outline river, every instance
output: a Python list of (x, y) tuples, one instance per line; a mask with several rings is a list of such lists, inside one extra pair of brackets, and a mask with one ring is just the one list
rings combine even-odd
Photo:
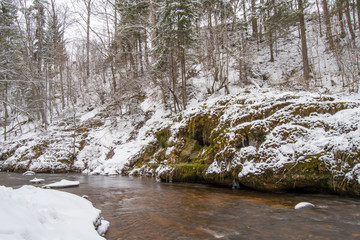
[[(236, 190), (198, 184), (174, 183), (160, 183), (148, 178), (136, 178), (120, 176), (92, 176), (77, 174), (36, 174), (36, 178), (44, 178), (46, 184), (63, 179), (80, 181), (79, 187), (61, 189), (61, 191), (71, 192), (80, 196), (87, 195), (95, 207), (102, 210), (102, 216), (110, 222), (110, 227), (105, 237), (110, 240), (163, 239), (322, 239), (360, 239), (360, 199), (318, 194), (282, 194), (262, 193), (245, 190)], [(25, 185), (37, 185), (28, 183), (35, 176), (24, 176), (14, 173), (0, 173), (0, 184), (15, 188)], [(293, 210), (296, 204), (304, 201), (316, 204), (316, 208)]]

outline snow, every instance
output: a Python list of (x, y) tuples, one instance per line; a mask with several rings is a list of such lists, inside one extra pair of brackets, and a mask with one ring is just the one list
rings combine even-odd
[(78, 181), (71, 181), (64, 179), (61, 180), (61, 181), (45, 185), (45, 186), (42, 187), (45, 188), (59, 188), (72, 187), (79, 186), (80, 182)]
[(45, 181), (45, 179), (41, 179), (35, 178), (31, 180), (29, 180), (29, 182), (34, 183), (40, 183)]
[(108, 221), (101, 219), (100, 221), (100, 225), (98, 226), (97, 231), (100, 236), (104, 236), (110, 225), (109, 221)]
[(95, 117), (95, 115), (99, 113), (99, 110), (97, 109), (95, 109), (81, 116), (80, 120), (83, 122)]
[(307, 202), (301, 202), (297, 204), (296, 205), (294, 208), (296, 210), (304, 208), (311, 208), (315, 207), (315, 205), (311, 203)]
[(97, 228), (99, 232), (104, 233), (109, 225), (109, 223), (103, 220), (101, 221), (99, 217), (101, 211), (93, 207), (92, 203), (85, 199), (69, 193), (54, 190), (37, 188), (32, 186), (26, 186), (16, 189), (0, 186), (0, 210), (1, 214), (0, 223), (0, 239), (5, 240), (46, 240), (50, 239), (65, 240), (99, 240), (104, 238), (99, 235), (94, 226), (95, 223), (99, 222), (105, 224)]
[(31, 171), (27, 171), (23, 173), (24, 176), (28, 176), (35, 175), (35, 172)]

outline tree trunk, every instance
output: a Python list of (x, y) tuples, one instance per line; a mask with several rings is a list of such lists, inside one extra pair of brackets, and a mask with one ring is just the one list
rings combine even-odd
[[(326, 35), (329, 45), (330, 49), (333, 50), (334, 50), (334, 43), (332, 33), (332, 28), (330, 18), (330, 14), (329, 12), (327, 0), (322, 0), (322, 5), (324, 14), (324, 18), (326, 27)], [(299, 8), (300, 8), (300, 2), (299, 4), (300, 1), (302, 6), (302, 0), (301, 0), (298, 1)], [(302, 11), (300, 14), (300, 16), (301, 14), (303, 19), (304, 17)]]
[(360, 32), (360, 0), (356, 0), (357, 15), (358, 19), (358, 26)]
[[(297, 0), (298, 4), (299, 14), (298, 13), (300, 24), (300, 29), (301, 41), (302, 53), (303, 71), (303, 75), (304, 79), (307, 83), (308, 85), (308, 81), (310, 77), (309, 73), (310, 71), (308, 57), (307, 43), (306, 36), (306, 30), (304, 14), (304, 10), (303, 1), (301, 0)], [(322, 0), (325, 1), (327, 0)]]
[(319, 7), (319, 3), (318, 0), (316, 0), (317, 13), (318, 15), (319, 27), (320, 37), (324, 36), (323, 35), (322, 30), (322, 24), (320, 11)]
[(256, 0), (251, 0), (251, 9), (252, 17), (251, 15), (252, 31), (252, 36), (257, 39), (258, 35), (258, 27), (256, 15)]
[(185, 51), (183, 48), (181, 55), (181, 69), (182, 87), (182, 101), (183, 109), (186, 109), (187, 101), (187, 97), (186, 80), (186, 72), (185, 55)]
[(115, 70), (112, 62), (110, 68), (111, 69), (112, 77), (112, 83), (113, 91), (115, 94), (117, 90), (117, 86), (115, 74)]
[(171, 45), (170, 53), (171, 71), (170, 76), (171, 74), (172, 88), (173, 89), (169, 89), (172, 91), (174, 100), (174, 111), (176, 114), (177, 110), (177, 100), (176, 93), (177, 75), (176, 65), (174, 53)]
[(340, 36), (341, 38), (345, 38), (346, 34), (343, 20), (343, 0), (337, 0), (336, 2), (337, 6), (338, 18), (339, 18), (340, 28)]
[(89, 1), (85, 2), (87, 14), (86, 23), (86, 80), (85, 85), (87, 85), (87, 82), (90, 76), (90, 31), (91, 13), (91, 0), (87, 0)]
[[(245, 32), (248, 33), (248, 25), (247, 16), (246, 5), (245, 1), (247, 0), (242, 0), (243, 15), (245, 27)], [(360, 1), (360, 0), (357, 0), (359, 1)]]
[[(268, 32), (269, 38), (270, 57), (270, 62), (274, 62), (274, 45), (273, 30), (272, 26), (269, 26)], [(273, 8), (275, 8), (275, 2), (274, 0), (270, 0), (271, 4), (269, 5), (267, 11), (269, 19), (270, 18), (272, 13)], [(275, 12), (275, 9), (274, 10)], [(276, 15), (276, 12), (275, 13)]]
[(349, 1), (351, 0), (346, 0), (345, 3), (345, 13), (347, 21), (348, 28), (351, 36), (352, 41), (353, 39), (354, 41), (356, 37), (354, 31), (351, 20), (350, 10), (350, 6)]
[(8, 117), (7, 102), (7, 98), (8, 86), (6, 78), (6, 75), (5, 77), (5, 88), (3, 92), (3, 96), (4, 102), (3, 100), (4, 114), (4, 121), (3, 125), (4, 131), (4, 141), (8, 140), (7, 139), (7, 123)]
[(63, 64), (60, 64), (59, 68), (60, 70), (60, 83), (61, 93), (61, 97), (62, 109), (66, 108), (65, 107), (65, 97), (64, 88), (63, 73)]

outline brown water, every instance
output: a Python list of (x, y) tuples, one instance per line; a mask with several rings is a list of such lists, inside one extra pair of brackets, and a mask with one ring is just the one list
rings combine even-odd
[[(87, 195), (96, 208), (102, 209), (102, 216), (110, 222), (110, 229), (105, 237), (110, 240), (123, 239), (133, 240), (138, 239), (360, 239), (360, 199), (347, 198), (329, 195), (307, 194), (273, 194), (223, 188), (197, 184), (163, 183), (157, 183), (153, 179), (116, 176), (91, 176), (76, 174), (37, 174), (36, 177), (46, 179), (46, 184), (54, 182), (62, 179), (77, 180), (81, 182), (80, 187), (61, 189), (63, 191), (74, 193), (80, 196)], [(0, 185), (19, 187), (28, 183), (35, 176), (23, 176), (19, 174), (0, 173)], [(309, 209), (294, 210), (294, 206), (303, 200), (315, 204), (317, 208)]]

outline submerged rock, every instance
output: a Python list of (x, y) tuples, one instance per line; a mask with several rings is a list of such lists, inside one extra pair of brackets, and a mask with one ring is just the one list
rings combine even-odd
[(314, 208), (315, 206), (314, 204), (307, 202), (301, 202), (297, 204), (294, 208), (296, 210), (298, 210), (304, 208)]
[(78, 181), (71, 181), (63, 179), (61, 181), (50, 184), (44, 185), (43, 188), (61, 188), (74, 187), (79, 186), (80, 182)]
[(30, 176), (35, 175), (35, 172), (31, 171), (27, 171), (23, 173), (23, 176)]
[(35, 178), (31, 180), (28, 182), (35, 183), (41, 183), (45, 181), (46, 180), (42, 179)]

